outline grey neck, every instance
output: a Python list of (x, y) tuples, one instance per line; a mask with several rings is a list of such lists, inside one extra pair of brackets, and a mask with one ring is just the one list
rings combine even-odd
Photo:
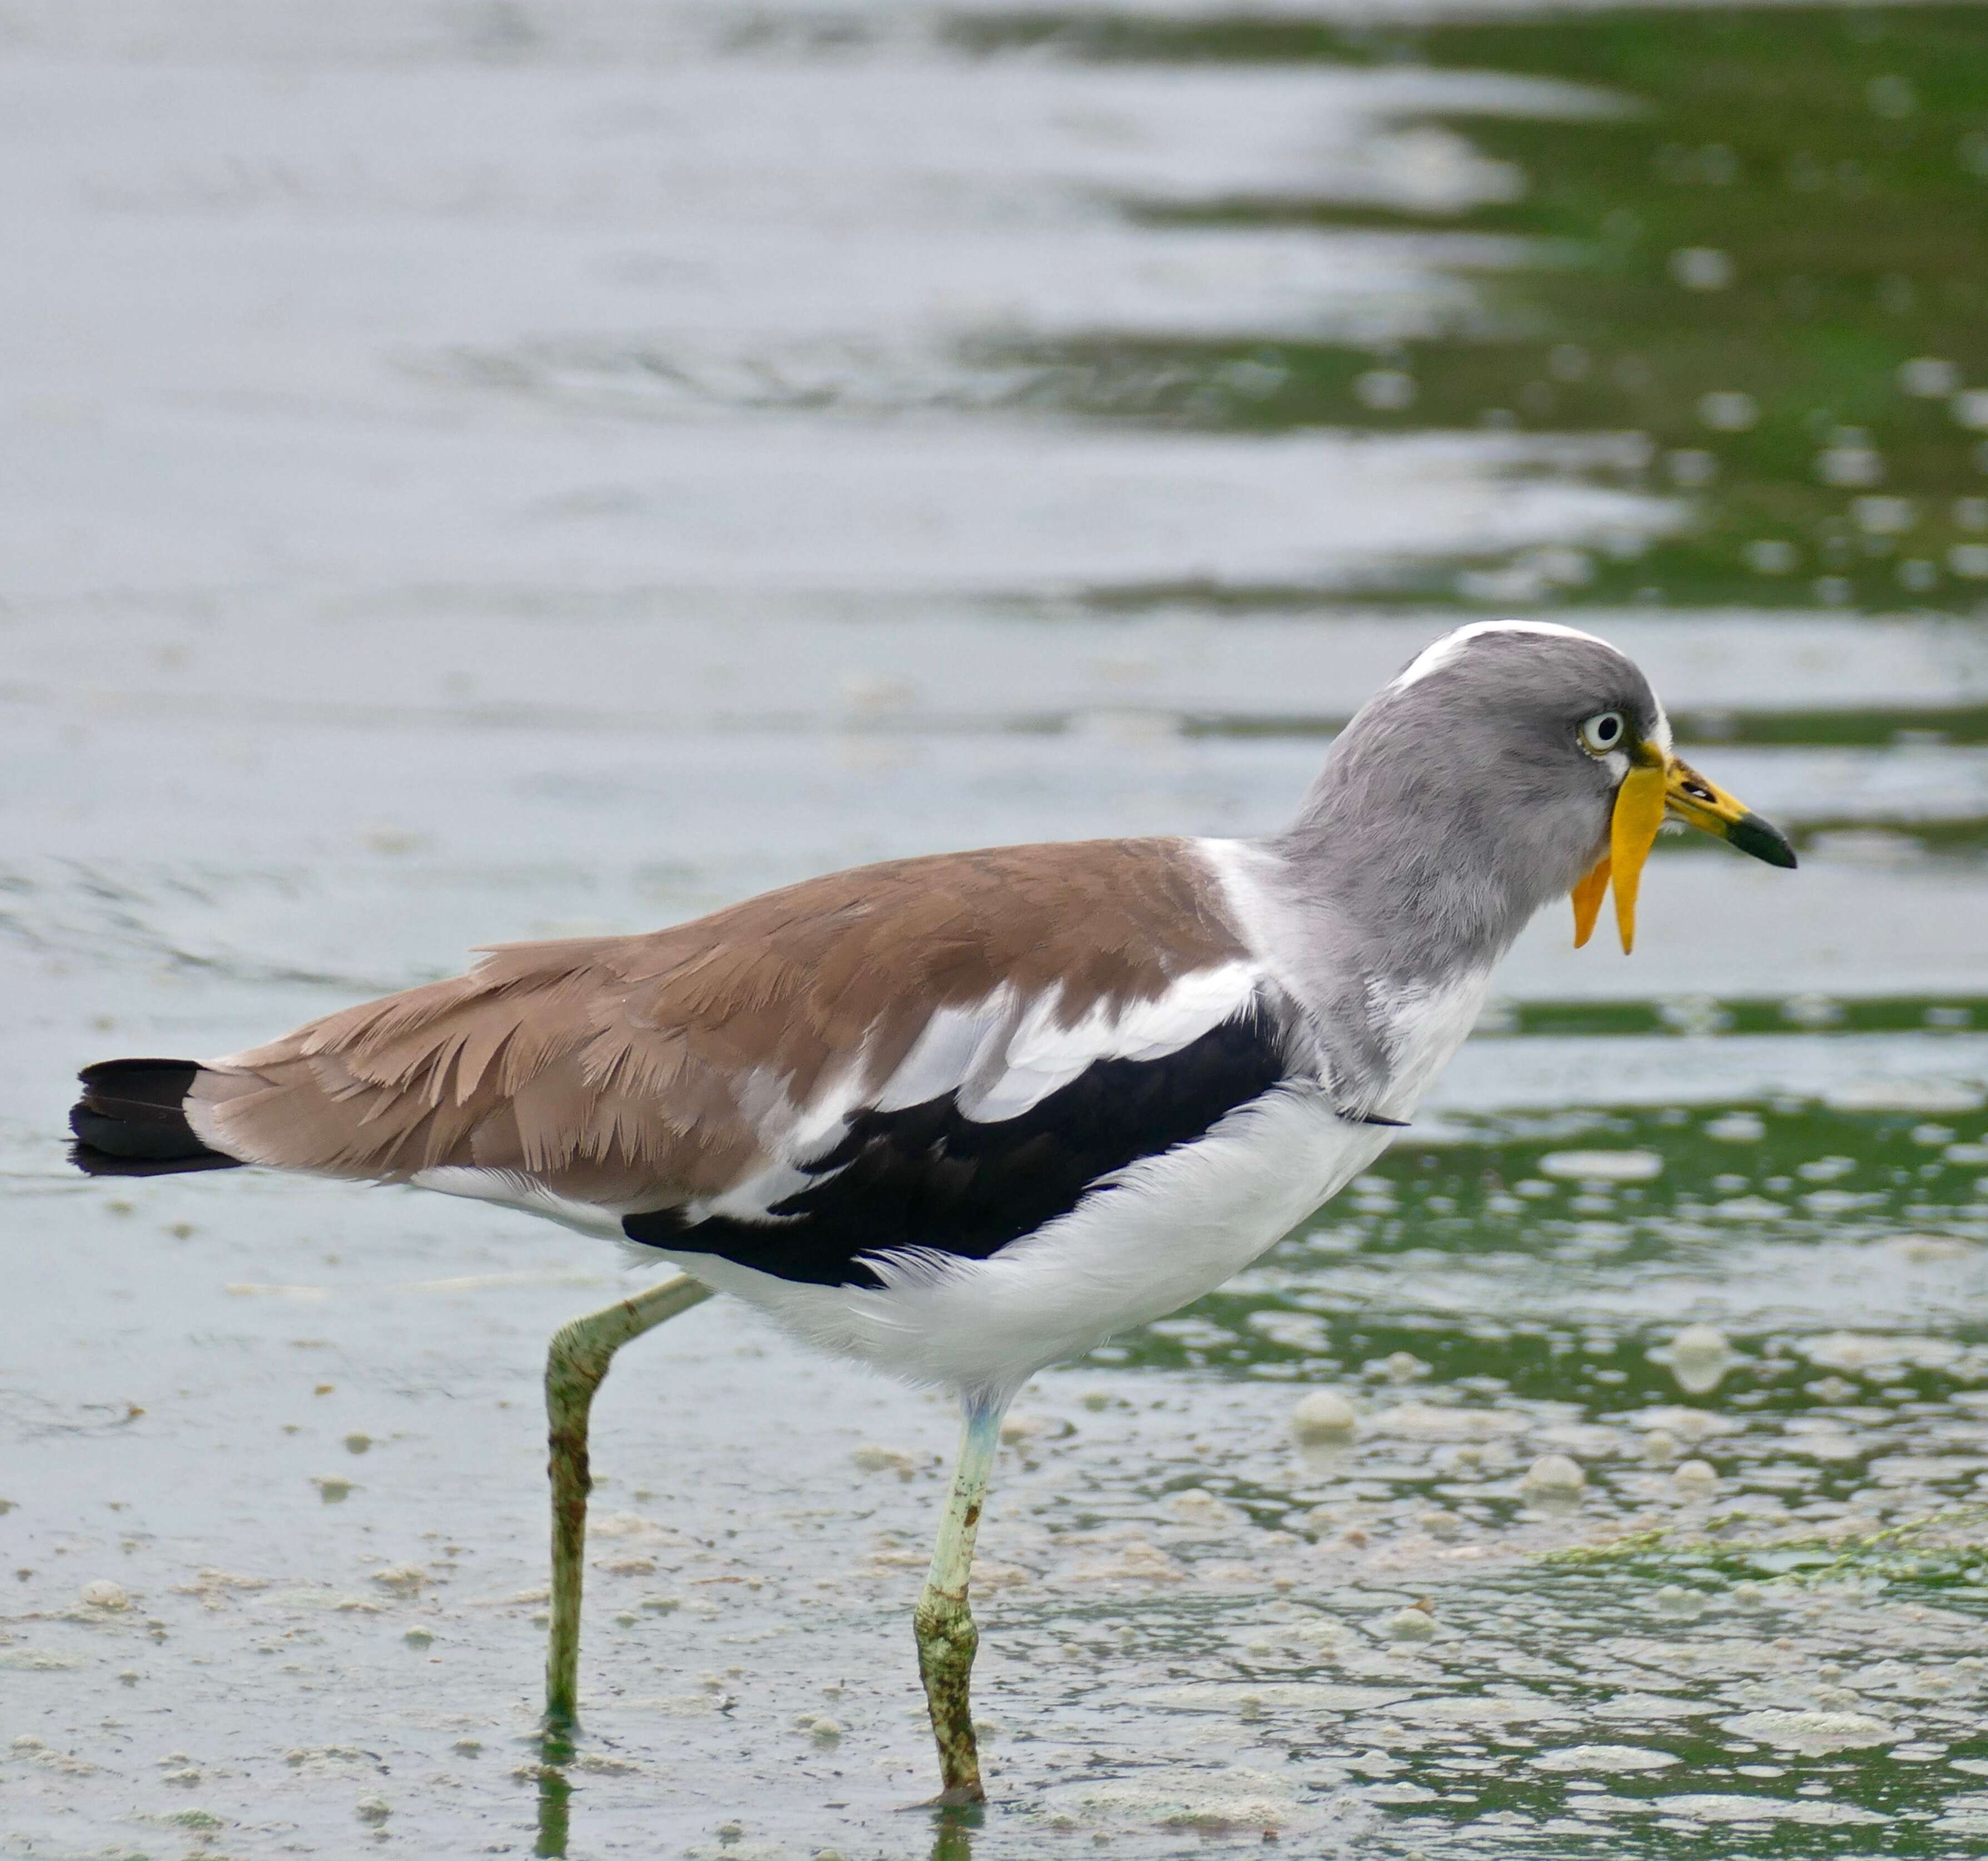
[(1373, 981), (1403, 987), (1439, 985), (1496, 964), (1537, 910), (1570, 885), (1550, 849), (1514, 844), (1510, 798), (1472, 788), (1446, 787), (1423, 772), (1374, 765), (1371, 758), (1334, 756), (1313, 785), (1293, 824), (1258, 843), (1276, 860), (1290, 903), (1334, 944), (1337, 964), (1352, 964)]
[(1635, 666), (1607, 643), (1564, 629), (1516, 625), (1465, 629), (1423, 655), (1368, 703), (1334, 741), (1293, 824), (1256, 845), (1265, 935), (1330, 1060), (1328, 1076), (1361, 1095), (1385, 1090), (1398, 1055), (1410, 1045), (1415, 1003), (1484, 978), (1540, 908), (1565, 895), (1607, 849), (1610, 819), (1628, 757), (1583, 751), (1582, 720), (1612, 709), (1625, 739), (1668, 742), (1660, 705)]
[(1356, 735), (1357, 724), (1342, 736), (1290, 827), (1251, 843), (1278, 964), (1312, 1026), (1337, 1104), (1357, 1116), (1388, 1102), (1397, 1062), (1400, 1016), (1415, 1000), (1486, 977), (1538, 909), (1567, 891), (1593, 860), (1604, 816), (1584, 802), (1576, 814), (1527, 795), (1526, 783), (1501, 781), (1489, 770), (1391, 754), (1384, 731)]

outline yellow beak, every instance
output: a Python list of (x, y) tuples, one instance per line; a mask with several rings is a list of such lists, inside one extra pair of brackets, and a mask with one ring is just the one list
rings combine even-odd
[(1797, 860), (1786, 835), (1673, 755), (1645, 744), (1620, 785), (1612, 812), (1610, 850), (1577, 884), (1572, 891), (1577, 948), (1587, 944), (1598, 919), (1604, 893), (1613, 882), (1618, 931), (1625, 954), (1633, 948), (1635, 907), (1642, 870), (1662, 823), (1668, 816), (1725, 839), (1738, 849), (1777, 867), (1794, 868)]

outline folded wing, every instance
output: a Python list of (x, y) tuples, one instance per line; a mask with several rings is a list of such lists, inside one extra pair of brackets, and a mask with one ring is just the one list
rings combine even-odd
[(1283, 1076), (1283, 1018), (1189, 843), (1151, 840), (1047, 845), (891, 863), (810, 881), (653, 935), (514, 945), (493, 951), (469, 974), (334, 1014), (270, 1044), (202, 1068), (187, 1095), (188, 1120), (219, 1155), (273, 1167), (583, 1207), (671, 1252), (716, 1252), (793, 1278), (862, 1280), (861, 1254), (911, 1245), (982, 1255), (1061, 1211), (1114, 1169), (1193, 1136)]

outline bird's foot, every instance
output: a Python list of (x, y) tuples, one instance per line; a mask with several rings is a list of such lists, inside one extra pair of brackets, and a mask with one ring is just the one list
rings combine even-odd
[(984, 1808), (987, 1801), (983, 1787), (976, 1781), (970, 1784), (955, 1785), (942, 1790), (932, 1798), (902, 1805), (901, 1812), (935, 1809), (943, 1812), (977, 1811)]
[(963, 1597), (927, 1592), (915, 1616), (920, 1663), (944, 1787), (932, 1804), (941, 1808), (969, 1806), (985, 1802), (969, 1697), (970, 1672), (978, 1642), (978, 1633)]

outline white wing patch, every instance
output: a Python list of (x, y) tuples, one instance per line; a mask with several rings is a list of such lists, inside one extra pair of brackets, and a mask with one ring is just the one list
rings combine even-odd
[(969, 1075), (961, 1081), (959, 1110), (970, 1120), (992, 1123), (1016, 1117), (1082, 1075), (1094, 1062), (1112, 1059), (1152, 1061), (1178, 1051), (1246, 1006), (1262, 975), (1256, 964), (1237, 962), (1180, 977), (1163, 995), (1114, 1013), (1100, 1003), (1068, 1027), (1058, 1025), (1058, 995), (1040, 997), (1022, 1013), (1002, 1047), (1000, 1065)]
[(873, 1091), (862, 1091), (860, 1063), (844, 1067), (810, 1103), (796, 1106), (769, 1081), (748, 1090), (742, 1101), (772, 1160), (717, 1197), (687, 1202), (682, 1213), (692, 1223), (714, 1215), (746, 1221), (778, 1221), (769, 1209), (836, 1174), (808, 1167), (841, 1141), (850, 1117), (864, 1110), (895, 1113), (955, 1093), (960, 1115), (976, 1123), (996, 1123), (1021, 1116), (1102, 1060), (1155, 1061), (1182, 1049), (1221, 1022), (1246, 1011), (1264, 975), (1260, 965), (1239, 961), (1182, 976), (1161, 995), (1114, 1012), (1100, 1004), (1067, 1028), (1059, 1024), (1060, 990), (1026, 998), (1005, 985), (972, 1006), (937, 1010), (894, 1072)]
[(1005, 986), (974, 1008), (941, 1008), (933, 1014), (905, 1058), (868, 1102), (880, 1111), (903, 1110), (955, 1089), (990, 1067), (998, 1067), (1003, 1036), (1020, 1010), (1016, 993)]
[(418, 1171), (407, 1179), (409, 1187), (487, 1202), (539, 1216), (594, 1237), (621, 1239), (620, 1219), (623, 1211), (564, 1197), (519, 1172), (465, 1166), (440, 1166)]
[[(1225, 1021), (1246, 1012), (1266, 974), (1259, 964), (1240, 960), (1178, 977), (1161, 995), (1114, 1011), (1100, 1003), (1067, 1027), (1059, 1024), (1060, 989), (1026, 998), (1006, 985), (971, 1007), (939, 1008), (892, 1073), (874, 1091), (865, 1091), (860, 1054), (834, 1071), (806, 1103), (795, 1103), (779, 1078), (750, 1072), (736, 1082), (738, 1105), (758, 1131), (763, 1162), (719, 1194), (685, 1201), (681, 1214), (691, 1225), (709, 1218), (778, 1224), (773, 1207), (836, 1174), (813, 1167), (844, 1139), (850, 1117), (867, 1110), (898, 1112), (955, 1093), (962, 1116), (988, 1123), (1020, 1116), (1101, 1060), (1155, 1061), (1179, 1051)], [(516, 1207), (592, 1232), (618, 1234), (622, 1211), (571, 1202), (518, 1174), (469, 1167), (425, 1170), (412, 1178), (413, 1186)]]

